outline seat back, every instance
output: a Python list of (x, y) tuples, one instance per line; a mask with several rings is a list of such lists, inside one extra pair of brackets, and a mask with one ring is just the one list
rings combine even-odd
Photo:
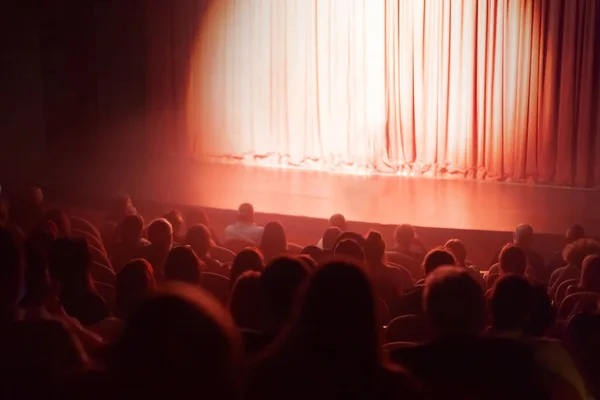
[(564, 281), (558, 285), (555, 295), (553, 301), (554, 299), (555, 304), (560, 305), (565, 297), (566, 297), (567, 290), (569, 286), (576, 284), (579, 282), (579, 278), (572, 278), (574, 279), (569, 279)]
[(568, 295), (564, 298), (560, 305), (558, 315), (558, 320), (566, 320), (573, 314), (579, 312), (595, 312), (598, 308), (598, 302), (600, 299), (600, 295), (594, 292), (579, 292)]
[(386, 342), (406, 342), (421, 343), (427, 341), (431, 338), (431, 329), (428, 322), (425, 317), (414, 315), (405, 315), (393, 319), (388, 325), (385, 332), (385, 338)]
[(223, 247), (213, 246), (210, 250), (210, 257), (224, 264), (233, 262), (234, 259), (236, 254), (232, 251)]
[(231, 251), (236, 254), (243, 250), (247, 248), (254, 248), (258, 247), (256, 244), (244, 239), (238, 238), (228, 239), (224, 244), (223, 247)]

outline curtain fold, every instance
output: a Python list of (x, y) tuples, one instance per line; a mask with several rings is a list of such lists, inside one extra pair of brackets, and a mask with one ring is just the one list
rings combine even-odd
[(232, 0), (215, 2), (204, 20), (192, 59), (187, 99), (189, 151), (199, 157), (220, 158), (269, 165), (288, 165), (363, 173), (374, 172), (539, 182), (586, 187), (600, 185), (600, 145), (599, 58), (600, 6), (596, 0)]

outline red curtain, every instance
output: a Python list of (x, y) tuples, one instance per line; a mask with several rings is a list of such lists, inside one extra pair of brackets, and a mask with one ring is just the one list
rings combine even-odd
[[(174, 153), (273, 165), (286, 165), (364, 173), (376, 172), (538, 182), (577, 186), (598, 186), (600, 182), (599, 142), (600, 124), (600, 36), (600, 4), (595, 0), (484, 0), (444, 1), (404, 0), (214, 0), (199, 29), (199, 12), (185, 12), (195, 1), (155, 2), (170, 10), (153, 10), (149, 25), (152, 53), (158, 58), (148, 60), (155, 72), (149, 74), (150, 99), (161, 106), (152, 114), (155, 149)], [(158, 23), (170, 28), (160, 34), (153, 27)]]

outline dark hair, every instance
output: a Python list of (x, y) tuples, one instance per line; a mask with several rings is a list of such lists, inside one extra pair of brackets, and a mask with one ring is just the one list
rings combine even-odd
[(201, 273), (204, 265), (191, 248), (187, 246), (180, 246), (170, 250), (164, 263), (163, 271), (164, 279), (169, 280), (184, 282), (189, 284), (198, 285), (201, 283)]
[(580, 281), (579, 286), (584, 290), (590, 292), (600, 293), (600, 256), (596, 255), (590, 255), (583, 260)]
[(142, 236), (144, 227), (144, 221), (141, 215), (131, 215), (125, 217), (122, 221), (119, 228), (120, 232), (120, 237), (122, 241), (126, 243), (139, 242)]
[(57, 226), (58, 232), (59, 237), (71, 237), (71, 223), (69, 215), (63, 211), (58, 209), (52, 209), (46, 212), (46, 219), (51, 221)]
[(340, 257), (346, 257), (353, 260), (360, 262), (364, 261), (364, 254), (363, 250), (359, 244), (355, 241), (350, 239), (344, 239), (346, 240), (339, 241), (334, 249), (334, 255)]
[(367, 236), (364, 247), (365, 259), (369, 260), (378, 261), (382, 261), (384, 257), (385, 253), (385, 242), (382, 236), (379, 232), (375, 231), (370, 231)]
[(184, 221), (182, 214), (177, 210), (174, 209), (165, 214), (163, 217), (165, 219), (171, 224), (174, 233), (178, 233), (183, 225)]
[(153, 221), (148, 227), (148, 239), (152, 244), (161, 246), (170, 247), (172, 246), (173, 236), (173, 230), (171, 225), (165, 218), (160, 218)]
[(238, 277), (233, 286), (229, 300), (228, 308), (233, 319), (238, 327), (260, 331), (265, 329), (266, 320), (265, 309), (265, 304), (261, 282), (261, 273), (254, 271), (246, 271)]
[(238, 211), (238, 216), (239, 220), (245, 222), (249, 223), (253, 222), (254, 218), (254, 209), (251, 203), (244, 203), (239, 206)]
[(467, 251), (466, 247), (463, 242), (459, 239), (452, 239), (447, 241), (444, 247), (451, 252), (454, 256), (458, 264), (464, 266), (467, 255)]
[(585, 232), (584, 227), (580, 224), (573, 224), (567, 231), (565, 237), (566, 235), (566, 238), (569, 243), (579, 239), (581, 239), (585, 237)]
[(524, 275), (526, 271), (527, 267), (527, 258), (526, 254), (522, 248), (517, 245), (513, 244), (506, 244), (501, 251), (499, 257), (499, 265), (501, 272), (505, 274), (509, 274)]
[(346, 230), (347, 228), (347, 222), (344, 216), (344, 215), (337, 213), (338, 214), (333, 214), (329, 219), (329, 225), (333, 227), (337, 227), (341, 229), (342, 230)]
[(563, 259), (567, 261), (571, 265), (577, 268), (581, 268), (583, 261), (587, 256), (594, 255), (600, 255), (600, 244), (597, 240), (586, 238), (582, 238), (584, 239), (579, 239), (565, 246), (563, 253)]
[(492, 325), (495, 330), (501, 331), (524, 330), (528, 323), (534, 308), (535, 296), (533, 286), (525, 277), (519, 275), (509, 274), (501, 277), (496, 281), (492, 290), (492, 295), (490, 305), (493, 321)]
[(125, 264), (117, 275), (116, 284), (116, 299), (118, 311), (121, 318), (125, 318), (144, 300), (148, 297), (153, 290), (155, 282), (152, 266), (144, 259), (133, 259)]
[(457, 263), (455, 258), (453, 254), (447, 250), (442, 248), (437, 248), (431, 250), (425, 257), (423, 263), (423, 268), (426, 276), (433, 272), (436, 269), (443, 266), (455, 266)]
[(275, 324), (280, 325), (288, 321), (293, 312), (294, 303), (301, 287), (308, 277), (309, 272), (305, 264), (297, 259), (288, 257), (279, 257), (270, 262), (265, 269), (261, 277), (261, 284), (265, 294), (265, 299)]
[(247, 271), (251, 271), (262, 272), (264, 269), (264, 260), (260, 251), (254, 248), (246, 248), (238, 253), (233, 260), (230, 270), (230, 285), (233, 287), (238, 278)]
[(259, 247), (264, 257), (267, 261), (279, 256), (281, 256), (285, 254), (287, 250), (287, 237), (283, 225), (278, 222), (270, 222), (265, 225)]
[(209, 295), (200, 289), (189, 285), (172, 283), (167, 285), (143, 302), (130, 316), (126, 329), (116, 349), (116, 354), (112, 367), (126, 396), (133, 398), (182, 398), (197, 395), (200, 390), (203, 398), (231, 400), (239, 396), (239, 371), (236, 366), (240, 361), (241, 351), (240, 336), (231, 319), (221, 306)]
[(309, 257), (313, 262), (318, 263), (325, 257), (327, 256), (327, 253), (323, 250), (316, 246), (313, 245), (305, 247), (301, 252), (301, 255), (305, 255)]
[(479, 333), (484, 327), (486, 316), (486, 306), (482, 287), (465, 269), (450, 267), (439, 267), (426, 277), (425, 286), (423, 297), (424, 310), (438, 336), (471, 335)]
[(546, 333), (553, 325), (555, 323), (556, 315), (556, 311), (552, 304), (552, 301), (546, 289), (543, 285), (535, 284), (533, 287), (533, 309), (529, 320), (525, 328), (525, 334), (536, 337), (543, 337)]
[(195, 251), (197, 255), (202, 257), (207, 255), (212, 246), (211, 237), (211, 233), (209, 229), (204, 225), (200, 224), (196, 224), (189, 229), (186, 235), (185, 240), (185, 244), (189, 245)]

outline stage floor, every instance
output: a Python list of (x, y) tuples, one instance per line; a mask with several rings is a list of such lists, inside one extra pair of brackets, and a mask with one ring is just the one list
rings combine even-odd
[(537, 232), (562, 234), (571, 223), (578, 222), (583, 224), (591, 235), (599, 235), (600, 210), (598, 206), (600, 198), (599, 191), (546, 186), (454, 179), (437, 179), (379, 175), (361, 176), (292, 169), (284, 169), (225, 164), (177, 164), (153, 163), (138, 171), (134, 169), (117, 173), (102, 173), (90, 182), (96, 190), (103, 187), (107, 190), (127, 190), (134, 198), (176, 205), (199, 206), (221, 209), (236, 209), (241, 202), (251, 202), (258, 212), (319, 218), (326, 218), (334, 212), (343, 213), (349, 220), (385, 224), (408, 223), (424, 227), (498, 231), (511, 231), (521, 222), (531, 223)]

